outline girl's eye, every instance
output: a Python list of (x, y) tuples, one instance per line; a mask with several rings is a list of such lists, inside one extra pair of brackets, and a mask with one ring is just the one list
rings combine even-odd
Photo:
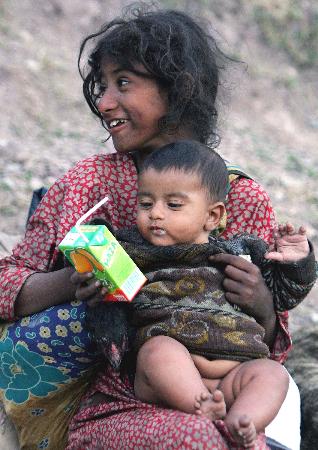
[(107, 88), (107, 86), (105, 85), (100, 84), (100, 86), (99, 84), (96, 90), (96, 97), (97, 99), (101, 98), (104, 94)]
[(127, 78), (119, 78), (117, 82), (117, 83), (120, 88), (126, 86), (129, 82)]

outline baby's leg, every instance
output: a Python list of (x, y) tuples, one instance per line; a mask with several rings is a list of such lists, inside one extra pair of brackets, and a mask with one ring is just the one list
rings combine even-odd
[(203, 382), (199, 372), (196, 368), (188, 351), (181, 343), (167, 336), (158, 336), (152, 338), (143, 345), (138, 354), (135, 381), (135, 393), (136, 397), (145, 402), (164, 404), (176, 409), (189, 413), (194, 413), (205, 416), (213, 420), (223, 417), (225, 413), (225, 404), (222, 392), (216, 393), (216, 401), (214, 401), (213, 396)]
[(279, 363), (269, 360), (258, 359), (258, 360), (246, 362), (235, 368), (220, 382), (220, 388), (224, 394), (225, 399), (228, 410), (225, 422), (234, 439), (240, 444), (247, 448), (252, 447), (256, 438), (256, 434), (264, 430), (267, 425), (271, 422), (278, 412), (283, 401), (287, 393), (289, 382), (288, 372)]

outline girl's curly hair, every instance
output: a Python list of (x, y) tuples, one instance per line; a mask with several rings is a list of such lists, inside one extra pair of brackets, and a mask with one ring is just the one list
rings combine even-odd
[[(97, 108), (98, 98), (102, 91), (102, 71), (103, 65), (110, 61), (117, 63), (124, 68), (133, 69), (136, 64), (142, 64), (149, 73), (168, 94), (168, 113), (160, 119), (159, 126), (161, 130), (172, 133), (181, 126), (193, 132), (193, 137), (201, 142), (216, 146), (219, 140), (216, 131), (216, 125), (218, 114), (216, 107), (216, 98), (220, 81), (220, 70), (224, 68), (225, 62), (230, 59), (219, 49), (215, 39), (205, 31), (202, 26), (197, 23), (185, 13), (173, 10), (152, 10), (142, 5), (132, 9), (121, 18), (117, 18), (104, 25), (99, 32), (87, 36), (81, 44), (78, 61), (78, 66), (83, 82), (83, 90), (85, 98), (93, 113), (100, 118), (102, 125), (106, 128), (103, 118)], [(82, 56), (88, 42), (97, 39), (94, 47), (89, 56), (86, 70), (81, 67)]]

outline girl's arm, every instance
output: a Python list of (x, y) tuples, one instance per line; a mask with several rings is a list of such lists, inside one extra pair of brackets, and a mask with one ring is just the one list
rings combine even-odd
[(57, 271), (46, 273), (35, 273), (29, 277), (19, 293), (15, 303), (15, 316), (22, 317), (42, 310), (51, 306), (72, 301), (74, 298), (87, 302), (89, 306), (93, 306), (98, 303), (102, 302), (105, 295), (108, 291), (99, 281), (95, 279), (93, 273), (77, 273), (73, 267), (67, 267)]
[(220, 254), (209, 257), (213, 263), (220, 263), (226, 266), (224, 270), (225, 276), (223, 283), (226, 298), (230, 303), (238, 305), (246, 314), (253, 317), (265, 330), (264, 342), (272, 349), (274, 343), (276, 338), (278, 325), (276, 314), (274, 309), (273, 298), (263, 279), (260, 269), (257, 266), (241, 257), (229, 254)]
[(24, 239), (13, 249), (12, 254), (0, 261), (0, 317), (4, 320), (10, 320), (33, 313), (62, 302), (66, 299), (74, 298), (74, 288), (69, 280), (70, 276), (70, 268), (55, 271), (58, 267), (57, 231), (60, 226), (59, 206), (63, 203), (65, 190), (65, 180), (61, 179), (55, 183), (47, 193), (28, 223)]
[(14, 313), (15, 317), (23, 317), (43, 310), (55, 305), (68, 302), (73, 300), (75, 296), (75, 287), (70, 280), (71, 275), (74, 269), (69, 267), (52, 272), (44, 273), (34, 273), (28, 277), (21, 289), (16, 299), (14, 306)]
[[(60, 179), (54, 183), (44, 197), (29, 221), (24, 239), (14, 248), (10, 256), (0, 260), (0, 318), (4, 320), (14, 320), (18, 317), (39, 311), (74, 298), (75, 287), (70, 280), (70, 269), (64, 269), (63, 259), (59, 250), (58, 245), (78, 219), (108, 193), (106, 182), (110, 168), (116, 173), (117, 167), (117, 160), (107, 155), (96, 155), (80, 162)], [(123, 180), (123, 185), (127, 184), (128, 175)]]
[[(74, 298), (74, 293), (76, 289), (70, 280), (70, 269), (63, 269), (64, 265), (60, 259), (61, 255), (58, 245), (78, 219), (104, 197), (108, 195), (112, 199), (103, 211), (103, 217), (113, 223), (113, 219), (118, 227), (131, 224), (134, 219), (133, 206), (129, 214), (123, 207), (123, 220), (121, 221), (118, 205), (126, 205), (128, 198), (121, 195), (124, 190), (133, 200), (136, 192), (136, 170), (130, 157), (115, 154), (109, 155), (102, 154), (93, 156), (81, 161), (52, 186), (44, 197), (29, 221), (24, 239), (14, 248), (11, 256), (0, 260), (0, 319), (7, 320), (16, 320), (15, 313), (19, 316), (32, 313)], [(121, 176), (120, 182), (110, 196), (107, 181), (110, 176), (116, 177), (119, 172)]]

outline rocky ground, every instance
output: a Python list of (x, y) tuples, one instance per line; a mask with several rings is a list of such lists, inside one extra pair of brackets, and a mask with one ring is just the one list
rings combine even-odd
[[(0, 7), (0, 206), (0, 232), (14, 235), (23, 233), (27, 211), (32, 190), (43, 185), (48, 186), (78, 160), (93, 153), (111, 150), (111, 144), (104, 144), (105, 132), (91, 114), (82, 97), (80, 79), (77, 72), (77, 52), (82, 38), (120, 10), (128, 1), (102, 0), (46, 0), (2, 0)], [(233, 0), (203, 2), (161, 1), (162, 5), (174, 4), (195, 14), (202, 11), (202, 4), (210, 6), (203, 15), (211, 20), (224, 49), (247, 64), (231, 64), (225, 75), (220, 103), (220, 133), (222, 137), (220, 151), (228, 159), (239, 164), (266, 187), (271, 196), (279, 221), (290, 220), (297, 225), (304, 223), (313, 242), (318, 245), (318, 191), (317, 187), (318, 165), (318, 90), (317, 67), (315, 61), (304, 62), (298, 58), (305, 54), (301, 47), (297, 58), (276, 36), (270, 41), (264, 22), (269, 9), (275, 20), (296, 20), (290, 11), (307, 11), (311, 2), (304, 0), (261, 1)], [(317, 287), (301, 307), (292, 314), (292, 326), (294, 330), (318, 321)], [(302, 21), (307, 17), (299, 16)]]

